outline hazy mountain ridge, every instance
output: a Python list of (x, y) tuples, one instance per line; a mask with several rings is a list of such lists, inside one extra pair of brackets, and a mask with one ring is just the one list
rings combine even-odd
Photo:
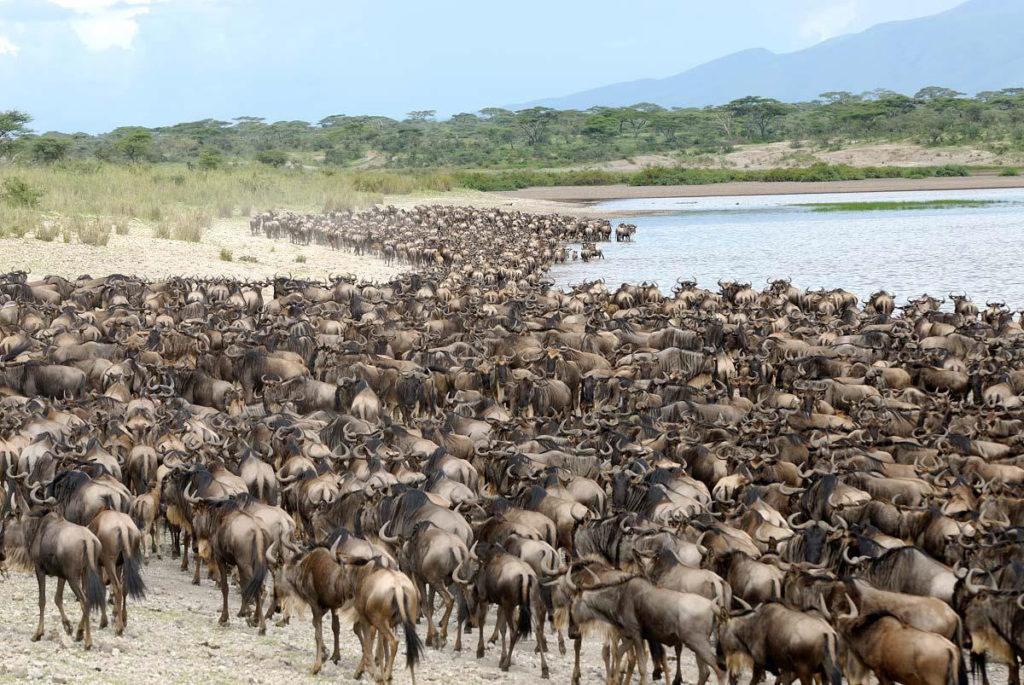
[(540, 105), (562, 109), (584, 109), (594, 106), (622, 106), (650, 101), (665, 106), (701, 106), (724, 103), (736, 98), (754, 94), (794, 102), (815, 99), (821, 92), (842, 90), (860, 92), (881, 88), (912, 94), (924, 86), (939, 85), (970, 93), (1024, 85), (1024, 47), (1019, 39), (1024, 33), (1024, 3), (1019, 0), (972, 0), (946, 12), (918, 19), (880, 24), (857, 34), (840, 36), (794, 53), (777, 54), (760, 48), (730, 54), (665, 79), (645, 79), (614, 84), (561, 97), (549, 98), (514, 106), (520, 108)]

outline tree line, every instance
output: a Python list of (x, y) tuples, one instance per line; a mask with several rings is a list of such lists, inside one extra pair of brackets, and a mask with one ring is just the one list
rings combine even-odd
[(811, 102), (789, 103), (752, 95), (717, 107), (668, 109), (649, 102), (625, 107), (596, 107), (582, 111), (537, 107), (516, 111), (492, 107), (439, 120), (433, 110), (413, 111), (401, 120), (378, 116), (331, 115), (317, 122), (295, 121), (268, 122), (261, 117), (245, 116), (226, 121), (211, 119), (153, 128), (122, 127), (100, 135), (33, 132), (29, 114), (15, 110), (0, 113), (0, 159), (46, 164), (75, 159), (94, 159), (106, 162), (177, 162), (200, 168), (213, 168), (245, 159), (272, 166), (295, 164), (405, 168), (478, 168), (551, 167), (616, 159), (645, 154), (715, 154), (730, 151), (734, 145), (790, 140), (837, 148), (852, 142), (903, 141), (932, 146), (966, 144), (986, 147), (998, 153), (1024, 149), (1024, 87), (982, 92), (970, 97), (944, 87), (927, 87), (910, 96), (882, 89), (859, 94), (842, 91), (828, 92)]

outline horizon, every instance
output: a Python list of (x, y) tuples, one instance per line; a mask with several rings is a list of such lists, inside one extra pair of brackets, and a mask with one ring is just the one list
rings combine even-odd
[[(514, 16), (487, 17), (488, 9), (467, 10), (450, 0), (435, 13), (416, 8), (406, 11), (407, 21), (392, 24), (386, 11), (350, 3), (345, 8), (304, 0), (282, 11), (267, 0), (256, 0), (244, 10), (237, 0), (0, 0), (0, 88), (9, 95), (0, 101), (0, 109), (18, 109), (33, 115), (33, 131), (98, 134), (125, 126), (160, 127), (207, 119), (228, 120), (249, 115), (273, 121), (317, 121), (332, 115), (405, 117), (407, 111), (435, 109), (440, 119), (486, 107), (502, 107), (634, 79), (662, 78), (736, 52), (761, 48), (783, 55), (884, 23), (933, 15), (963, 4), (962, 0), (914, 0), (893, 8), (878, 0), (785, 0), (769, 9), (746, 0), (721, 8), (681, 8), (663, 0), (649, 0), (627, 18), (610, 11), (577, 15), (571, 7), (545, 8), (550, 18), (540, 26), (531, 20), (534, 1)], [(500, 18), (504, 35), (525, 35), (530, 28), (542, 50), (519, 51), (517, 41), (495, 41), (492, 34), (478, 29)], [(584, 62), (574, 36), (602, 36), (611, 22), (622, 35), (641, 37), (604, 42), (594, 39)], [(701, 26), (680, 43), (675, 33), (686, 19)], [(314, 25), (304, 7), (325, 16)], [(652, 10), (664, 18), (650, 29)]]

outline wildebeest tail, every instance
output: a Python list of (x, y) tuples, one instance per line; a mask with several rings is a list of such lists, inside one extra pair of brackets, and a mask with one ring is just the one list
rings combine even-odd
[(90, 545), (88, 541), (83, 541), (83, 556), (86, 562), (85, 582), (86, 612), (94, 608), (102, 607), (106, 599), (106, 591), (100, 570), (97, 545)]
[(408, 592), (401, 591), (394, 597), (395, 609), (401, 619), (405, 635), (406, 649), (406, 665), (411, 671), (420, 660), (424, 649), (423, 643), (416, 632), (415, 626), (416, 612), (412, 606), (411, 597)]
[(251, 546), (252, 566), (252, 575), (242, 591), (243, 599), (246, 602), (255, 601), (259, 594), (266, 578), (267, 570), (264, 554), (264, 545), (261, 545), (262, 539), (262, 533), (258, 530), (253, 533)]
[(121, 565), (122, 563), (123, 583), (125, 592), (133, 599), (144, 599), (146, 588), (140, 572), (141, 550), (139, 546), (134, 549), (129, 549), (125, 543), (127, 541), (122, 540)]
[(842, 685), (842, 673), (838, 665), (839, 660), (837, 639), (834, 634), (825, 634), (822, 648), (823, 650), (822, 661), (826, 676), (830, 685)]
[(532, 576), (524, 576), (521, 588), (519, 603), (519, 613), (517, 625), (517, 636), (521, 638), (529, 635), (531, 631), (532, 618), (531, 611), (531, 594), (532, 586), (535, 580)]
[[(968, 679), (966, 667), (961, 650), (958, 648), (951, 652), (951, 660), (948, 668), (947, 679), (947, 685), (968, 685)], [(955, 675), (954, 672), (954, 661), (955, 663)]]

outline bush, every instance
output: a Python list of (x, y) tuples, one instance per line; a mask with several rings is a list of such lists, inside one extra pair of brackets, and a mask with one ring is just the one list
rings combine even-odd
[(119, 217), (114, 220), (113, 224), (114, 230), (117, 235), (128, 235), (130, 228), (130, 220), (125, 217)]
[(45, 193), (42, 189), (36, 188), (32, 186), (21, 178), (15, 177), (9, 177), (4, 180), (2, 186), (3, 190), (0, 194), (5, 203), (13, 207), (34, 208), (38, 206)]
[(1014, 177), (1019, 176), (1019, 170), (1013, 167), (1005, 167), (1000, 171), (999, 176), (1004, 177)]
[(220, 249), (220, 253), (219, 257), (221, 261), (232, 262), (233, 260), (233, 251), (227, 248), (223, 247)]
[(200, 152), (195, 164), (200, 169), (208, 171), (217, 169), (221, 167), (223, 163), (223, 159), (218, 151), (210, 148), (206, 148)]
[(295, 257), (295, 262), (300, 263), (305, 263), (306, 261), (306, 256), (304, 255), (300, 254)]
[(950, 165), (945, 165), (935, 170), (935, 176), (940, 177), (960, 177), (969, 176), (970, 173), (967, 167), (963, 165), (959, 165), (949, 164)]
[(275, 168), (284, 166), (288, 160), (288, 155), (284, 151), (276, 150), (262, 150), (257, 153), (256, 156), (257, 161), (261, 163)]

